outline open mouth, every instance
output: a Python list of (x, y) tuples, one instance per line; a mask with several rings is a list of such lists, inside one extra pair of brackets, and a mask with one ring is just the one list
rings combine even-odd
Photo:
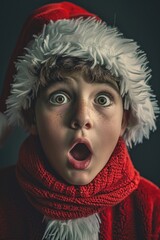
[(91, 161), (92, 157), (92, 153), (91, 148), (88, 142), (84, 140), (79, 139), (73, 144), (71, 149), (69, 150), (68, 155), (68, 160), (70, 164), (73, 168), (78, 170), (82, 170), (86, 169), (89, 165)]
[(79, 161), (82, 161), (88, 159), (88, 157), (89, 157), (91, 153), (87, 146), (85, 146), (87, 145), (83, 143), (79, 143), (77, 144), (71, 149), (70, 153), (73, 158)]

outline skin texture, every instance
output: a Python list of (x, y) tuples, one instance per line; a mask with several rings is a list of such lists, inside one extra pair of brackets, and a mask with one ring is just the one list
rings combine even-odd
[[(108, 161), (115, 147), (120, 136), (122, 136), (125, 130), (126, 124), (126, 118), (123, 109), (122, 99), (118, 92), (116, 85), (110, 82), (102, 83), (90, 83), (85, 75), (79, 72), (66, 73), (63, 72), (64, 80), (51, 84), (40, 93), (35, 106), (36, 123), (31, 128), (31, 133), (38, 134), (44, 151), (51, 166), (67, 183), (77, 185), (85, 185), (91, 182), (104, 167)], [(92, 149), (92, 155), (91, 160), (87, 168), (80, 170), (75, 169), (68, 161), (68, 152), (76, 138), (82, 138), (88, 140)]]

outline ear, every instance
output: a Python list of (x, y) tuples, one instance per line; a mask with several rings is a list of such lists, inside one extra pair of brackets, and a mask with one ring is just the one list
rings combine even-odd
[(36, 124), (32, 124), (29, 128), (28, 126), (28, 130), (31, 135), (37, 135), (38, 133), (37, 129)]
[(129, 118), (129, 112), (130, 111), (124, 110), (123, 115), (121, 127), (121, 135), (119, 136), (123, 136), (124, 133), (127, 127)]
[(23, 126), (26, 131), (32, 135), (37, 135), (38, 133), (36, 124), (36, 120), (34, 106), (32, 106), (28, 109), (22, 109), (22, 113), (24, 122)]

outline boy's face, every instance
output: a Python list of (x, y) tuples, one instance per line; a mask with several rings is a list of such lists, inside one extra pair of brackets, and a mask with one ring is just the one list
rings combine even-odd
[(87, 82), (87, 76), (85, 76), (80, 72), (64, 73), (61, 75), (64, 76), (63, 81), (58, 81), (51, 84), (43, 91), (40, 94), (37, 100), (35, 108), (36, 122), (36, 131), (39, 136), (43, 149), (52, 168), (68, 183), (76, 185), (85, 185), (91, 182), (104, 167), (108, 161), (116, 145), (119, 138), (123, 133), (125, 129), (125, 117), (123, 112), (122, 99), (118, 92), (118, 88), (114, 82), (104, 83), (97, 82), (91, 83)]

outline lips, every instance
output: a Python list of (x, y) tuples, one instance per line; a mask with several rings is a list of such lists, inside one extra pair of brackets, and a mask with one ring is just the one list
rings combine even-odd
[(81, 170), (86, 169), (89, 165), (91, 161), (92, 154), (92, 150), (90, 145), (88, 141), (89, 140), (83, 139), (77, 139), (72, 145), (72, 146), (68, 153), (68, 158), (69, 162), (73, 168), (78, 169), (76, 170)]
[(82, 161), (88, 158), (91, 152), (90, 151), (86, 145), (85, 143), (78, 143), (71, 149), (70, 153), (72, 156), (73, 157), (77, 160), (80, 161)]

